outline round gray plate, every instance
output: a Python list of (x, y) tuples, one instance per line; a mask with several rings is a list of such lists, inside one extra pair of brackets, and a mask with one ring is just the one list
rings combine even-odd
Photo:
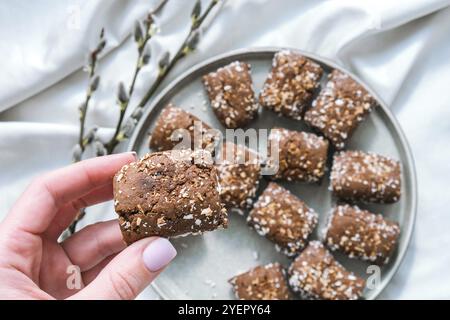
[[(165, 299), (234, 299), (228, 279), (257, 265), (278, 261), (285, 266), (289, 266), (289, 259), (276, 251), (272, 243), (247, 227), (244, 217), (230, 211), (230, 224), (228, 229), (215, 231), (203, 235), (172, 239), (179, 253), (175, 260), (157, 279), (153, 284), (158, 293)], [(361, 206), (375, 212), (383, 213), (385, 217), (399, 222), (401, 230), (398, 248), (388, 265), (381, 268), (381, 282), (373, 289), (365, 288), (364, 299), (373, 299), (386, 287), (398, 268), (406, 252), (414, 224), (416, 211), (416, 181), (413, 161), (408, 144), (396, 120), (382, 100), (360, 80), (355, 76), (331, 62), (315, 55), (300, 51), (300, 53), (320, 63), (328, 74), (333, 67), (348, 73), (367, 88), (378, 100), (381, 106), (375, 109), (359, 127), (348, 144), (348, 148), (374, 152), (390, 156), (402, 162), (402, 197), (398, 203), (389, 205), (373, 205)], [(129, 150), (134, 150), (141, 156), (149, 152), (148, 139), (154, 124), (162, 109), (169, 101), (193, 114), (214, 127), (224, 130), (211, 109), (201, 81), (203, 75), (236, 60), (248, 62), (252, 67), (252, 75), (255, 93), (259, 94), (264, 81), (270, 70), (273, 55), (282, 48), (260, 48), (234, 51), (210, 59), (191, 68), (176, 79), (155, 98), (139, 123), (130, 141)], [(319, 185), (292, 183), (281, 183), (319, 213), (319, 225), (313, 238), (317, 238), (335, 201), (328, 189), (328, 177)], [(269, 110), (261, 110), (258, 118), (249, 125), (253, 128), (269, 129), (275, 126), (285, 127), (289, 129), (309, 131), (303, 122), (277, 116)], [(365, 278), (371, 275), (367, 271), (368, 263), (349, 259), (336, 253), (335, 257), (348, 269)], [(263, 181), (259, 189), (261, 193), (267, 182)]]

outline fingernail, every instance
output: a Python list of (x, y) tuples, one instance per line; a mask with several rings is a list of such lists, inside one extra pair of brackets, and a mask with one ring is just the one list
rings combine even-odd
[(163, 238), (158, 238), (149, 244), (143, 253), (143, 260), (145, 265), (151, 272), (155, 272), (161, 269), (167, 265), (177, 254), (176, 250), (173, 246), (167, 239)]
[(134, 156), (133, 157), (136, 159), (134, 160), (138, 160), (138, 156), (136, 152), (135, 151), (131, 151), (130, 154)]

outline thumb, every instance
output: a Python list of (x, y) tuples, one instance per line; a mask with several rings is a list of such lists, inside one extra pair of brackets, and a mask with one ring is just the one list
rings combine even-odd
[(170, 261), (176, 256), (177, 252), (170, 242), (164, 238), (157, 238), (153, 237), (140, 240), (128, 247), (115, 257), (98, 275), (91, 283), (78, 293), (71, 297), (71, 299), (122, 299), (124, 300), (133, 299), (152, 282)]

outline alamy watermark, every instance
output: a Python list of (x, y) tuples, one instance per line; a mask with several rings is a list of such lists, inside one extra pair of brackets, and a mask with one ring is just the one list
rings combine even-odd
[[(193, 127), (189, 129), (178, 129), (174, 131), (170, 137), (172, 141), (178, 143), (172, 150), (177, 151), (190, 149), (194, 151), (208, 151), (211, 155), (211, 160), (216, 164), (235, 164), (239, 165), (251, 163), (257, 163), (261, 164), (261, 175), (273, 175), (278, 171), (279, 165), (279, 139), (274, 128), (269, 134), (269, 129), (258, 129), (250, 128), (246, 130), (240, 129), (226, 129), (225, 135), (219, 130), (204, 127), (201, 121), (195, 121)], [(240, 146), (245, 146), (248, 150), (244, 156), (236, 156), (234, 148), (224, 148), (226, 142), (230, 142)], [(200, 161), (204, 161), (203, 157)]]
[(82, 287), (82, 276), (81, 271), (79, 266), (75, 265), (69, 265), (66, 270), (66, 274), (68, 274), (68, 276), (66, 280), (66, 287), (70, 290), (80, 290)]
[(381, 281), (381, 268), (377, 265), (369, 265), (366, 270), (366, 272), (369, 276), (367, 277), (366, 284), (367, 289), (374, 290), (378, 288), (379, 288)]

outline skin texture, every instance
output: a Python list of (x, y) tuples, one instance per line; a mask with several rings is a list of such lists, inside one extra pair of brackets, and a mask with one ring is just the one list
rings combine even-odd
[[(0, 299), (60, 299), (64, 298), (83, 299), (134, 299), (162, 270), (151, 271), (144, 262), (143, 251), (157, 238), (146, 238), (126, 248), (117, 221), (107, 221), (85, 227), (60, 244), (57, 240), (63, 231), (73, 220), (80, 208), (86, 207), (112, 199), (112, 177), (122, 166), (135, 160), (134, 153), (126, 153), (87, 160), (49, 173), (35, 179), (17, 201), (0, 225)], [(72, 265), (77, 265), (81, 272), (81, 289), (69, 289), (67, 285), (67, 268)]]

